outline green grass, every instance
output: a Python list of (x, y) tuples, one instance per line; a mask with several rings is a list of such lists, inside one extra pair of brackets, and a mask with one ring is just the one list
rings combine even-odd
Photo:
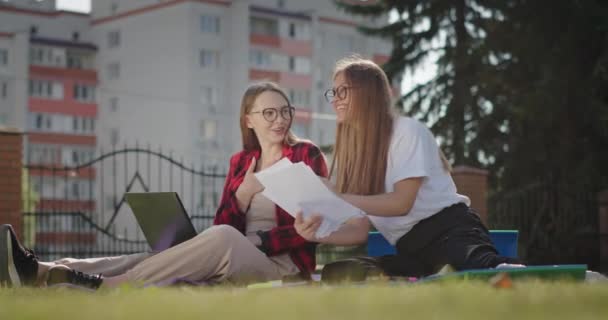
[(304, 319), (308, 320), (327, 319), (417, 319), (507, 319), (512, 320), (545, 318), (553, 320), (560, 319), (608, 319), (608, 285), (565, 282), (546, 282), (532, 281), (515, 283), (512, 289), (497, 289), (484, 282), (464, 281), (449, 282), (412, 285), (384, 285), (332, 287), (306, 287), (251, 289), (218, 287), (214, 288), (124, 288), (91, 293), (64, 289), (0, 289), (0, 319), (104, 319), (163, 319), (167, 320), (188, 319)]

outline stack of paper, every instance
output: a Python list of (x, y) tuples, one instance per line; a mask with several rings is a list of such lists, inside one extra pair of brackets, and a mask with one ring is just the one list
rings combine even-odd
[(268, 168), (255, 174), (257, 178), (265, 188), (262, 194), (294, 217), (298, 211), (302, 211), (305, 218), (313, 214), (322, 215), (323, 221), (316, 234), (317, 238), (323, 238), (335, 231), (346, 221), (351, 218), (363, 216), (363, 212), (334, 194), (307, 165), (301, 162), (294, 164), (285, 158)]

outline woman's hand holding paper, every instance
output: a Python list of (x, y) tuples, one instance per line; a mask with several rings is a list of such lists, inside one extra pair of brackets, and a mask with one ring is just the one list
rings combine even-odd
[(322, 218), (320, 215), (316, 214), (311, 215), (310, 217), (305, 219), (302, 212), (297, 212), (295, 219), (294, 226), (298, 234), (308, 241), (317, 242), (318, 238), (316, 237), (316, 233), (322, 222)]

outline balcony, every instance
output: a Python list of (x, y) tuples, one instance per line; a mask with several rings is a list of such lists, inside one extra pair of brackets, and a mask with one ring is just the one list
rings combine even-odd
[(94, 135), (65, 134), (61, 133), (46, 133), (30, 132), (28, 134), (29, 142), (36, 143), (58, 144), (77, 145), (81, 145), (96, 146), (96, 136)]
[(77, 69), (67, 68), (67, 66), (58, 66), (36, 65), (31, 64), (29, 68), (30, 76), (39, 77), (45, 77), (58, 78), (78, 80), (96, 84), (98, 83), (97, 71), (92, 69)]
[(281, 40), (278, 36), (261, 34), (250, 34), (250, 42), (251, 44), (264, 46), (270, 47), (279, 48), (281, 44)]
[[(95, 45), (76, 41), (70, 41), (54, 39), (34, 37), (30, 39), (31, 45), (29, 56), (30, 65), (35, 67), (48, 68), (39, 70), (42, 74), (57, 76), (72, 77), (77, 76), (80, 80), (82, 74), (87, 79), (96, 81), (96, 76), (91, 79), (95, 66), (95, 55), (97, 48)], [(78, 70), (82, 72), (72, 72), (65, 74), (69, 70)], [(59, 69), (60, 73), (56, 74)]]

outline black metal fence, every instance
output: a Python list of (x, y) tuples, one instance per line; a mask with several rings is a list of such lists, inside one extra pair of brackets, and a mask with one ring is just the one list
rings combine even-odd
[(594, 268), (599, 267), (599, 240), (601, 236), (598, 229), (597, 187), (587, 184), (570, 185), (547, 183), (535, 183), (514, 191), (496, 194), (490, 197), (488, 204), (490, 227), (496, 229), (519, 229), (519, 256), (529, 264), (585, 263)]
[(102, 151), (96, 156), (73, 150), (68, 155), (52, 150), (28, 150), (24, 174), (25, 189), (24, 200), (24, 238), (26, 245), (32, 246), (43, 259), (52, 259), (65, 256), (80, 257), (104, 256), (146, 251), (148, 246), (124, 198), (126, 192), (174, 191), (179, 194), (197, 230), (201, 231), (211, 225), (225, 179), (225, 168), (203, 167), (195, 168), (194, 164), (186, 165), (183, 160), (175, 160), (170, 153), (153, 150), (149, 147), (142, 148), (137, 146), (111, 150), (106, 153)]

